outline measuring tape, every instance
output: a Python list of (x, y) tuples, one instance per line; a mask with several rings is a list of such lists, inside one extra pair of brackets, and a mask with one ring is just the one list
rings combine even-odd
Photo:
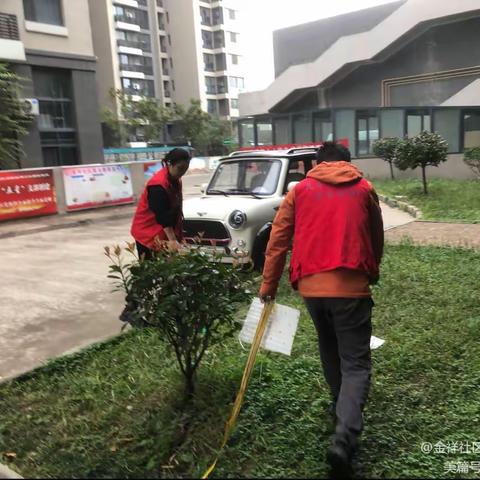
[(217, 464), (219, 455), (227, 443), (234, 428), (239, 415), (244, 398), (255, 362), (257, 354), (267, 326), (269, 318), (272, 312), (274, 305), (274, 301), (267, 301), (264, 306), (249, 353), (243, 375), (239, 391), (234, 404), (231, 415), (226, 424), (224, 435), (219, 454), (214, 462), (205, 473), (202, 477), (202, 479), (208, 479), (211, 474), (214, 470)]

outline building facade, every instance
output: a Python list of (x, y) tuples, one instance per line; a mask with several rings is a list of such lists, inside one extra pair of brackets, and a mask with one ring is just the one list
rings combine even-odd
[(360, 159), (372, 157), (372, 142), (381, 137), (396, 137), (413, 136), (423, 130), (437, 131), (448, 141), (451, 155), (460, 153), (466, 148), (480, 145), (480, 44), (477, 39), (480, 28), (480, 3), (476, 0), (464, 0), (460, 2), (439, 2), (435, 0), (401, 0), (389, 4), (278, 31), (274, 35), (276, 79), (265, 91), (245, 93), (240, 96), (240, 140), (243, 145), (299, 143), (332, 139), (347, 138), (353, 154)]
[(174, 103), (188, 105), (191, 99), (200, 100), (204, 111), (224, 117), (238, 117), (238, 95), (244, 87), (240, 38), (240, 0), (90, 0), (90, 6), (95, 52), (99, 60), (98, 77), (99, 100), (102, 106), (117, 107), (110, 94), (111, 88), (123, 90), (135, 100), (143, 96), (157, 98), (163, 106), (169, 107)]
[(103, 162), (101, 127), (96, 89), (95, 71), (97, 63), (94, 54), (91, 31), (88, 0), (1, 0), (0, 5), (0, 61), (9, 64), (14, 71), (26, 80), (22, 83), (24, 99), (32, 99), (34, 118), (28, 134), (23, 140), (25, 156), (21, 160), (22, 167), (41, 167)]

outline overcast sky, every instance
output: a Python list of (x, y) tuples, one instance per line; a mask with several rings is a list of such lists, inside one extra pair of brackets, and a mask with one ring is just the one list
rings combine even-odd
[(243, 15), (246, 24), (243, 37), (245, 55), (244, 59), (246, 70), (246, 89), (252, 91), (266, 88), (274, 79), (273, 62), (272, 32), (277, 29), (312, 21), (382, 4), (391, 3), (392, 0), (241, 0)]

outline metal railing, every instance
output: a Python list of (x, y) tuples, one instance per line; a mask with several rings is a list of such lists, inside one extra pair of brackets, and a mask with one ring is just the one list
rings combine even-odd
[(16, 15), (7, 14), (3, 13), (0, 13), (0, 38), (4, 39), (15, 40), (20, 40), (20, 38), (17, 19)]
[(140, 72), (149, 75), (153, 75), (153, 67), (148, 65), (136, 65), (124, 64), (120, 64), (120, 69), (123, 71), (127, 71)]
[(151, 46), (149, 42), (145, 41), (134, 41), (118, 39), (117, 42), (118, 46), (120, 46), (132, 48), (139, 49), (146, 52), (151, 52)]

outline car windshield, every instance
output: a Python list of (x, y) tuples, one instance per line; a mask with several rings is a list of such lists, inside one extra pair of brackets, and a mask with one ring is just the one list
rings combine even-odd
[(226, 194), (230, 195), (241, 194), (268, 195), (274, 194), (277, 189), (278, 182), (281, 169), (281, 161), (277, 160), (261, 159), (263, 160), (248, 160), (230, 161), (222, 163), (218, 168), (207, 190), (207, 194)]

